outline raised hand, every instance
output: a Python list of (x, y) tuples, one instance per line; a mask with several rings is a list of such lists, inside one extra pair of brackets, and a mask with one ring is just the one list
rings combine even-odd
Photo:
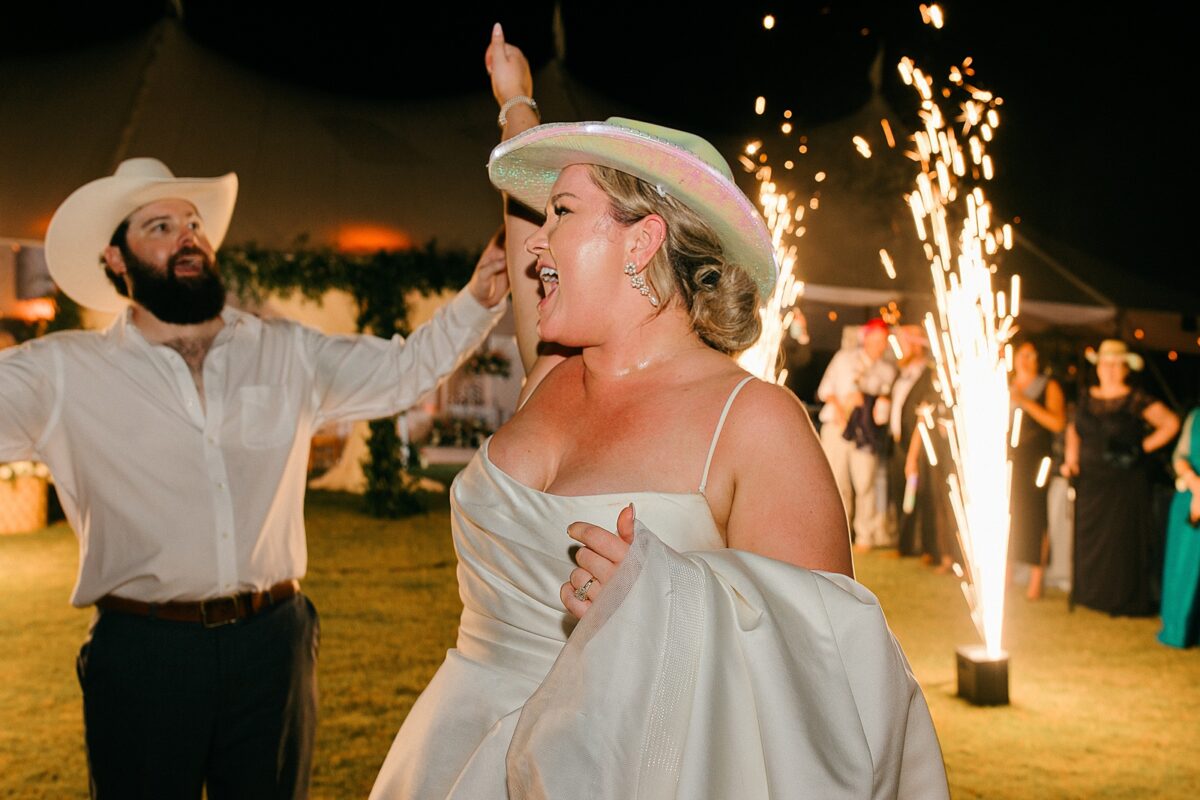
[(509, 281), (506, 266), (507, 262), (504, 244), (505, 229), (502, 225), (492, 236), (480, 257), (473, 274), (468, 284), (468, 288), (478, 301), (486, 308), (491, 308), (504, 299), (509, 289)]
[(485, 55), (485, 65), (491, 78), (493, 94), (499, 105), (518, 95), (532, 96), (533, 90), (530, 68), (527, 60), (519, 48), (513, 45), (506, 43), (501, 25), (497, 22), (494, 26), (491, 40)]
[(560, 597), (569, 613), (578, 618), (582, 617), (600, 595), (625, 557), (634, 538), (635, 507), (631, 504), (620, 512), (617, 521), (617, 535), (603, 528), (583, 522), (576, 522), (568, 526), (568, 535), (585, 545), (576, 553), (576, 562), (580, 565), (572, 571), (569, 582), (563, 584), (560, 590)]

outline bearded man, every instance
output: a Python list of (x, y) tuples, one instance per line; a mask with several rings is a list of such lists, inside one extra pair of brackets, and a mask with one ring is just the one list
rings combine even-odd
[(390, 416), (419, 400), (476, 348), (500, 315), (508, 287), (502, 251), (489, 247), (464, 291), (408, 339), (326, 335), (287, 321), (262, 320), (228, 306), (214, 256), (230, 224), (237, 192), (236, 174), (207, 179), (177, 178), (156, 159), (137, 158), (77, 190), (56, 210), (46, 237), (49, 270), (61, 290), (85, 307), (118, 314), (107, 330), (49, 335), (0, 355), (0, 462), (36, 458), (49, 465), (64, 511), (80, 541), (80, 565), (71, 603), (98, 609), (78, 659), (92, 797), (107, 798), (199, 798), (204, 787), (210, 799), (307, 797), (317, 701), (315, 671), (320, 632), (316, 611), (298, 587), (307, 567), (303, 507), (308, 450), (313, 432), (327, 422)]

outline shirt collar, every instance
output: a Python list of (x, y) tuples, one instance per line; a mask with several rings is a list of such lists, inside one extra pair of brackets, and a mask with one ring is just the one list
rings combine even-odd
[[(214, 344), (223, 341), (240, 328), (253, 335), (261, 330), (261, 320), (255, 316), (226, 304), (220, 313), (224, 326), (217, 336)], [(132, 321), (132, 305), (127, 305), (125, 309), (116, 316), (105, 332), (105, 336), (119, 346), (128, 344), (132, 340), (147, 346), (150, 345)]]

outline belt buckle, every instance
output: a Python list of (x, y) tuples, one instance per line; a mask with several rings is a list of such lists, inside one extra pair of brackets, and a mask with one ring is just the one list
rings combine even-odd
[[(206, 628), (213, 628), (236, 623), (242, 616), (240, 607), (241, 599), (239, 595), (229, 595), (200, 601), (199, 606), (202, 626)], [(227, 618), (209, 619), (209, 604), (227, 603), (232, 612)]]

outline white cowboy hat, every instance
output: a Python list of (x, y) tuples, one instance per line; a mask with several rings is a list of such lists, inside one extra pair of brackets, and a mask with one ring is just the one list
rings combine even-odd
[(95, 180), (74, 191), (58, 208), (50, 222), (45, 241), (45, 254), (50, 275), (60, 289), (82, 306), (102, 312), (120, 312), (129, 301), (117, 292), (104, 272), (101, 257), (117, 227), (135, 210), (157, 200), (179, 198), (193, 203), (203, 221), (206, 236), (214, 249), (220, 246), (228, 229), (236, 200), (238, 186), (237, 175), (233, 172), (214, 178), (176, 178), (163, 162), (153, 158), (132, 158), (121, 162), (114, 175)]
[(1144, 364), (1143, 358), (1139, 355), (1130, 351), (1125, 342), (1115, 339), (1107, 339), (1102, 341), (1097, 351), (1093, 351), (1089, 348), (1084, 355), (1090, 363), (1095, 364), (1102, 359), (1107, 360), (1120, 360), (1125, 362), (1132, 371), (1142, 371)]
[(614, 117), (602, 122), (553, 123), (536, 126), (498, 145), (492, 152), (488, 165), (490, 181), (500, 190), (533, 209), (542, 211), (560, 171), (571, 164), (594, 164), (620, 170), (648, 182), (700, 215), (716, 234), (730, 262), (746, 270), (754, 280), (763, 299), (769, 297), (779, 274), (770, 233), (756, 207), (734, 183), (732, 171), (715, 147), (700, 136), (648, 123)]

